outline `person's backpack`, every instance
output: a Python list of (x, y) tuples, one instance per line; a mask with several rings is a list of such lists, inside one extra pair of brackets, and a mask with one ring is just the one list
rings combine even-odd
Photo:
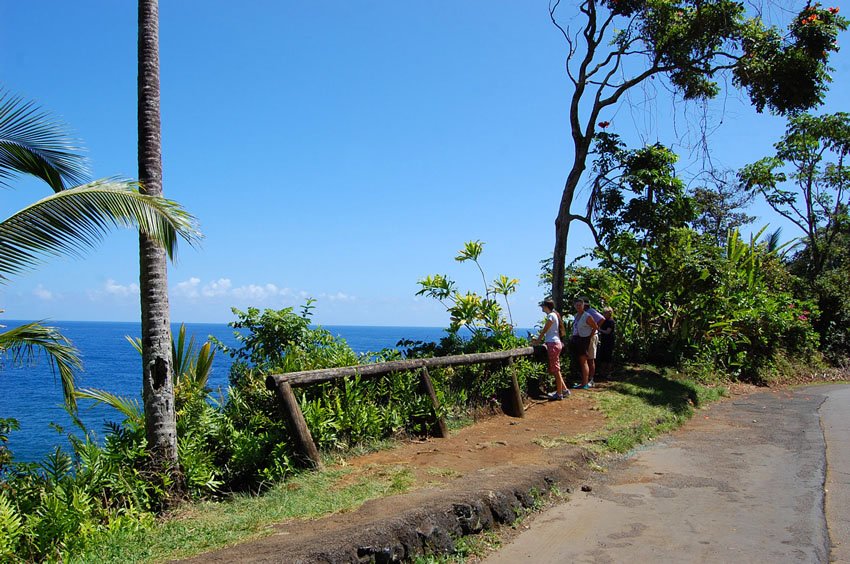
[(567, 336), (567, 334), (566, 327), (563, 321), (562, 315), (559, 313), (556, 315), (558, 316), (559, 328), (559, 337), (560, 335), (562, 342)]

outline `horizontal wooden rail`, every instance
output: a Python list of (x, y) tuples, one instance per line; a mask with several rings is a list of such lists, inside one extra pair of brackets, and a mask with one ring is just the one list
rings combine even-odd
[(275, 390), (279, 382), (287, 382), (292, 386), (303, 386), (355, 375), (366, 376), (377, 376), (390, 373), (437, 367), (467, 365), (504, 361), (508, 361), (515, 358), (534, 355), (534, 347), (525, 347), (505, 351), (447, 356), (384, 362), (380, 363), (359, 365), (344, 367), (295, 372), (269, 375), (266, 379), (266, 385), (269, 390)]
[[(445, 421), (439, 415), (439, 404), (427, 368), (468, 365), (486, 363), (502, 363), (511, 367), (516, 358), (534, 355), (535, 347), (526, 347), (504, 351), (384, 362), (371, 364), (269, 375), (266, 379), (266, 387), (275, 392), (282, 413), (292, 433), (299, 453), (307, 464), (316, 468), (321, 468), (320, 455), (292, 390), (292, 386), (304, 386), (356, 375), (372, 377), (392, 373), (419, 370), (421, 389), (431, 398), (438, 437), (448, 437), (448, 430)], [(515, 373), (511, 369), (511, 399), (505, 412), (518, 418), (525, 416), (522, 400)]]

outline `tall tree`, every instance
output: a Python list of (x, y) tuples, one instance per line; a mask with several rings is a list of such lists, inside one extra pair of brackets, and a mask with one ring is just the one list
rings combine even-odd
[(811, 282), (822, 272), (840, 236), (846, 229), (847, 214), (850, 209), (850, 170), (846, 161), (850, 152), (850, 113), (839, 112), (831, 115), (815, 116), (804, 113), (790, 118), (785, 135), (775, 144), (776, 154), (744, 167), (738, 175), (745, 189), (761, 194), (773, 209), (801, 230), (804, 234), (806, 277)]
[(810, 108), (821, 101), (829, 79), (828, 55), (837, 49), (836, 34), (847, 27), (847, 20), (837, 14), (837, 8), (822, 9), (819, 4), (808, 4), (790, 24), (787, 37), (755, 17), (747, 17), (743, 3), (733, 0), (580, 0), (577, 15), (569, 21), (579, 26), (575, 32), (560, 24), (556, 15), (561, 0), (550, 0), (550, 18), (567, 43), (566, 71), (572, 86), (568, 116), (573, 148), (572, 159), (555, 222), (555, 242), (553, 256), (552, 297), (562, 307), (568, 235), (573, 220), (586, 221), (586, 216), (571, 212), (576, 191), (585, 172), (592, 142), (598, 127), (607, 127), (608, 121), (600, 121), (604, 110), (615, 105), (630, 91), (657, 77), (665, 77), (685, 100), (708, 99), (720, 92), (716, 79), (720, 73), (731, 72), (734, 84), (747, 90), (758, 112), (766, 108), (775, 113), (793, 112)]
[[(143, 377), (143, 397), (146, 435), (151, 452), (153, 468), (168, 478), (170, 485), (178, 494), (182, 488), (178, 460), (176, 418), (173, 384), (173, 374), (166, 256), (162, 248), (145, 233), (139, 232), (140, 256), (140, 282)], [(163, 193), (162, 178), (159, 58), (159, 17), (157, 0), (139, 0), (138, 9), (138, 155), (139, 177), (143, 191), (149, 195), (161, 197)]]
[(695, 203), (698, 214), (696, 218), (692, 223), (695, 230), (711, 237), (718, 246), (725, 246), (728, 234), (747, 224), (751, 223), (757, 218), (747, 215), (743, 210), (754, 200), (754, 194), (740, 190), (734, 172), (726, 170), (721, 172), (710, 171), (705, 175), (702, 183), (691, 191), (691, 195)]

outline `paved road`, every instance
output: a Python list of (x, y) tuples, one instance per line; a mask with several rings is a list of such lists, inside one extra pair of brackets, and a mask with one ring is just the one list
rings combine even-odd
[(830, 562), (850, 563), (850, 386), (833, 385), (804, 388), (791, 392), (766, 392), (743, 397), (700, 411), (685, 428), (635, 453), (590, 484), (592, 492), (576, 492), (570, 501), (538, 515), (527, 530), (485, 561), (489, 564), (582, 562), (586, 563), (733, 562), (737, 563)]

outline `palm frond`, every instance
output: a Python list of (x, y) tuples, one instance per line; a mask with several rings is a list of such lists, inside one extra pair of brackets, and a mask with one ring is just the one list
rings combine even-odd
[(774, 231), (770, 233), (766, 236), (764, 240), (767, 251), (771, 253), (774, 252), (778, 252), (781, 244), (781, 236), (782, 228), (780, 227)]
[(191, 336), (187, 341), (185, 324), (181, 324), (176, 340), (172, 335), (172, 360), (174, 368), (175, 385), (187, 387), (194, 390), (203, 390), (206, 386), (212, 367), (215, 351), (211, 346), (209, 342), (205, 342), (200, 348), (196, 350), (195, 336)]
[(91, 248), (103, 238), (111, 227), (137, 227), (161, 244), (171, 259), (176, 251), (178, 235), (193, 246), (202, 238), (195, 219), (177, 203), (163, 198), (140, 194), (136, 183), (114, 179), (104, 179), (56, 193), (27, 207), (0, 223), (0, 282), (6, 280), (7, 275), (20, 273), (39, 263), (44, 255), (55, 256), (64, 254), (78, 256), (87, 248)]
[(52, 365), (58, 369), (62, 384), (65, 401), (71, 410), (76, 409), (74, 390), (74, 369), (80, 370), (82, 366), (76, 347), (54, 327), (45, 326), (38, 322), (33, 322), (0, 333), (0, 354), (11, 355), (16, 363), (24, 363), (31, 362), (41, 353), (46, 354)]
[(63, 190), (66, 185), (74, 185), (86, 182), (89, 178), (85, 159), (77, 153), (81, 150), (68, 135), (66, 126), (38, 108), (33, 102), (29, 102), (0, 90), (0, 185), (6, 184), (5, 180), (19, 174), (32, 175), (45, 181), (56, 192)]
[(144, 418), (143, 411), (137, 400), (113, 394), (104, 390), (86, 388), (75, 392), (76, 397), (80, 399), (88, 399), (111, 407), (123, 414), (126, 418), (135, 423), (143, 422)]
[(192, 361), (191, 356), (193, 354), (195, 346), (195, 339), (192, 335), (187, 344), (186, 337), (186, 329), (185, 324), (181, 324), (176, 341), (172, 336), (172, 357), (174, 378), (178, 379), (189, 370)]
[(205, 342), (200, 349), (195, 360), (194, 375), (195, 384), (199, 389), (206, 386), (211, 372), (216, 350), (212, 348), (210, 342)]
[(136, 338), (126, 335), (125, 334), (125, 338), (141, 356), (143, 353), (143, 348), (141, 338), (136, 337)]

